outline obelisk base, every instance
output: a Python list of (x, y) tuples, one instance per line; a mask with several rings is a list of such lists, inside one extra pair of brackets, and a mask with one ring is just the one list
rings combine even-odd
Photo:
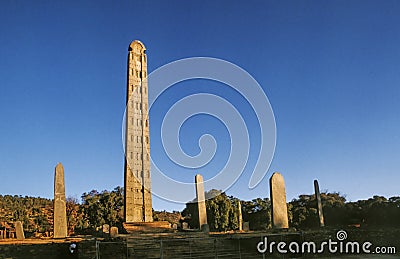
[(156, 233), (169, 232), (173, 232), (174, 230), (171, 226), (171, 224), (167, 221), (156, 221), (152, 222), (131, 222), (127, 223), (127, 222), (123, 223), (123, 226), (125, 231), (130, 234), (135, 233)]

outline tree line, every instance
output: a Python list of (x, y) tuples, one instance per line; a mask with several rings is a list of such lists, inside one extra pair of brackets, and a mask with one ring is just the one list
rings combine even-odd
[[(392, 197), (388, 199), (382, 196), (374, 196), (367, 200), (360, 200), (356, 202), (347, 202), (345, 197), (336, 192), (331, 193), (323, 192), (321, 198), (325, 222), (325, 226), (338, 227), (348, 226), (363, 227), (400, 227), (400, 197)], [(239, 228), (238, 221), (239, 216), (238, 203), (238, 199), (232, 196), (229, 196), (222, 192), (215, 196), (216, 189), (205, 195), (216, 197), (206, 200), (206, 206), (208, 223), (211, 231), (223, 231), (236, 230)], [(319, 227), (319, 219), (317, 209), (317, 201), (315, 195), (302, 194), (297, 198), (287, 203), (288, 211), (289, 227), (297, 229), (309, 229)], [(259, 198), (249, 201), (240, 201), (243, 221), (248, 222), (251, 230), (265, 230), (272, 228), (271, 215), (271, 201), (267, 198)], [(197, 205), (194, 201), (187, 203), (182, 215), (192, 228), (198, 228), (198, 216)]]
[[(375, 196), (367, 200), (360, 200), (356, 202), (346, 202), (345, 196), (335, 192), (331, 193), (323, 192), (321, 196), (325, 221), (326, 226), (393, 227), (400, 227), (400, 197), (386, 198), (382, 196)], [(94, 190), (82, 194), (81, 201), (73, 198), (67, 198), (67, 211), (68, 231), (69, 235), (76, 234), (91, 234), (99, 230), (103, 224), (119, 227), (122, 231), (124, 205), (123, 188), (117, 187), (110, 191), (105, 190), (100, 192)], [(259, 198), (248, 201), (244, 201), (217, 190), (206, 191), (206, 198), (213, 197), (206, 200), (207, 219), (211, 231), (226, 231), (239, 229), (239, 221), (238, 208), (240, 200), (243, 222), (249, 222), (250, 230), (265, 230), (271, 228), (271, 201), (267, 198)], [(29, 233), (41, 233), (52, 230), (53, 218), (53, 200), (39, 197), (0, 195), (0, 228), (4, 228), (18, 220), (23, 222), (25, 231)], [(314, 194), (303, 194), (287, 203), (289, 224), (291, 228), (306, 229), (318, 227), (317, 201)], [(197, 205), (194, 200), (188, 203), (182, 212), (153, 211), (153, 220), (164, 220), (178, 224), (186, 221), (191, 228), (198, 228), (198, 220)]]

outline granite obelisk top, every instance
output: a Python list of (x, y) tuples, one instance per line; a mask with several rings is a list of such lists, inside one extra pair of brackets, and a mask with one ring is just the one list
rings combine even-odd
[(319, 223), (320, 227), (324, 227), (324, 219), (322, 205), (320, 192), (319, 187), (318, 181), (316, 180), (314, 180), (314, 184), (315, 194), (317, 202), (317, 207), (319, 219)]
[(207, 224), (207, 218), (205, 200), (205, 196), (203, 179), (202, 175), (198, 174), (195, 177), (196, 190), (197, 206), (198, 204), (199, 227), (202, 228), (202, 226)]
[(54, 184), (54, 217), (53, 222), (54, 234), (54, 238), (65, 238), (67, 235), (67, 229), (66, 206), (65, 186), (64, 177), (64, 169), (61, 163), (58, 163), (55, 169)]
[(280, 173), (276, 172), (270, 177), (270, 194), (272, 210), (271, 214), (272, 218), (272, 224), (274, 228), (280, 229), (289, 227), (288, 220), (285, 185), (283, 176)]

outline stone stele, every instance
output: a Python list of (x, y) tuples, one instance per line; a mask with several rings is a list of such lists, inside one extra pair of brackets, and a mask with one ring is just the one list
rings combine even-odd
[(188, 229), (188, 223), (187, 222), (183, 222), (182, 225), (182, 229), (184, 230)]
[(243, 225), (242, 214), (241, 203), (239, 199), (238, 204), (238, 221), (239, 229), (237, 230), (242, 231), (243, 229)]
[(54, 233), (54, 238), (63, 238), (67, 237), (67, 229), (66, 206), (65, 188), (64, 179), (64, 169), (61, 163), (58, 163), (55, 169), (54, 186), (54, 217), (53, 221)]
[(124, 219), (123, 226), (125, 231), (129, 233), (140, 232), (163, 232), (171, 230), (171, 224), (167, 221), (153, 221), (150, 164), (150, 137), (148, 89), (147, 74), (147, 59), (146, 48), (144, 44), (137, 40), (135, 40), (130, 43), (128, 50), (126, 98), (125, 129), (125, 155), (124, 178)]
[(205, 200), (205, 196), (203, 179), (202, 175), (198, 174), (195, 177), (196, 191), (196, 195), (198, 207), (199, 224), (200, 230), (202, 227), (202, 225), (207, 224), (207, 218)]
[(107, 224), (103, 224), (102, 227), (102, 232), (105, 234), (109, 234), (110, 232), (110, 226)]
[(118, 228), (116, 227), (111, 227), (110, 230), (110, 236), (111, 238), (115, 238), (118, 237)]
[(314, 180), (314, 184), (315, 194), (317, 202), (317, 207), (319, 218), (319, 223), (320, 227), (324, 227), (324, 219), (322, 205), (320, 192), (319, 187), (319, 185), (317, 180)]
[[(148, 94), (147, 71), (147, 61), (146, 48), (142, 42), (135, 40), (129, 46), (127, 73), (126, 103), (125, 148), (124, 190), (124, 211), (126, 223), (153, 222), (151, 186), (150, 165), (150, 136)], [(150, 226), (157, 224), (146, 224)]]
[(250, 230), (249, 223), (250, 222), (243, 222), (243, 231), (249, 231)]
[(16, 236), (18, 240), (22, 240), (25, 239), (23, 228), (22, 222), (20, 221), (16, 221), (15, 224)]
[(272, 210), (271, 214), (272, 222), (273, 227), (279, 229), (285, 229), (289, 227), (288, 222), (287, 205), (286, 200), (286, 196), (285, 185), (283, 176), (280, 173), (276, 172), (270, 177), (270, 194)]

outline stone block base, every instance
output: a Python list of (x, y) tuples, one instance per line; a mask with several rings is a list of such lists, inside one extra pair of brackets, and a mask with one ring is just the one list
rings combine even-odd
[(123, 226), (126, 232), (130, 234), (133, 233), (144, 233), (153, 233), (168, 232), (172, 232), (174, 231), (171, 226), (171, 224), (167, 221), (155, 221), (153, 222), (127, 222), (123, 223)]

